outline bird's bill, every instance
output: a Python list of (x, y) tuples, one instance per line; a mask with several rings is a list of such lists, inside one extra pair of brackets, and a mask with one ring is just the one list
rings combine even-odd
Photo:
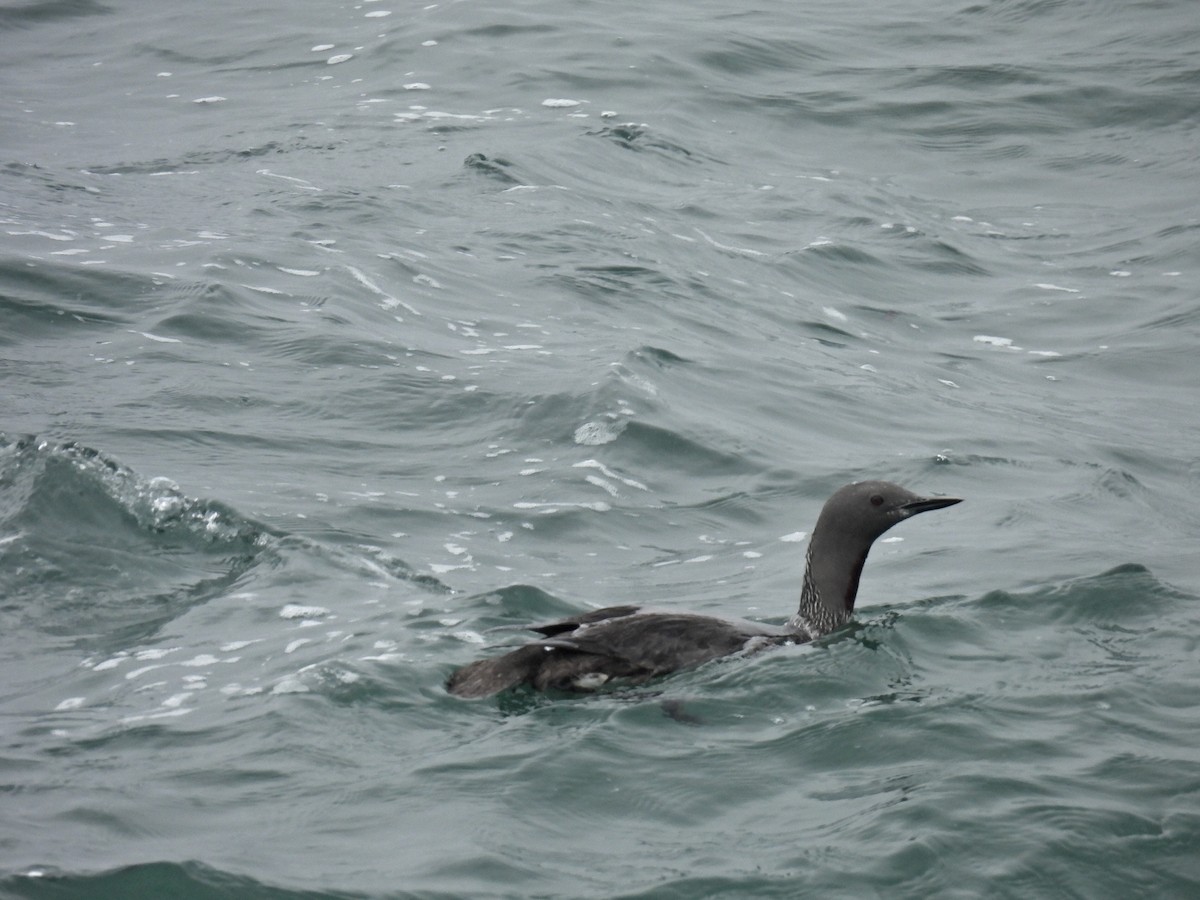
[(962, 498), (944, 497), (933, 497), (931, 498), (919, 498), (903, 505), (903, 510), (910, 515), (945, 508), (962, 502)]

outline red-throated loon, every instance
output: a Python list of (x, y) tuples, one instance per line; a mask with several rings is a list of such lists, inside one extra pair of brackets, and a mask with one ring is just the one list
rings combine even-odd
[(806, 643), (847, 623), (853, 610), (861, 573), (872, 543), (894, 525), (918, 513), (944, 508), (962, 502), (956, 497), (922, 497), (887, 481), (865, 481), (843, 486), (826, 501), (810, 538), (798, 612), (783, 626), (627, 605), (604, 608), (552, 623), (528, 627), (544, 637), (497, 657), (476, 661), (455, 671), (446, 683), (449, 693), (466, 698), (485, 697), (525, 683), (536, 689), (591, 690), (617, 678), (632, 684), (745, 650), (787, 642)]

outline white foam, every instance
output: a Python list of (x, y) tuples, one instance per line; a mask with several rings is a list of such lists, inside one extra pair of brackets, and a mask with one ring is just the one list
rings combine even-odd
[(199, 667), (208, 666), (220, 662), (218, 658), (210, 654), (200, 654), (189, 660), (178, 664), (180, 665), (194, 667)]
[(404, 659), (405, 657), (403, 653), (390, 652), (386, 653), (357, 657), (361, 661), (371, 661), (389, 663)]
[(597, 469), (609, 478), (619, 481), (628, 486), (644, 491), (649, 491), (649, 488), (644, 484), (631, 478), (623, 477), (595, 459), (589, 459), (573, 464), (573, 468), (593, 468)]
[(148, 672), (163, 667), (162, 663), (155, 665), (150, 665), (131, 670), (125, 674), (125, 680), (131, 680), (135, 679)]
[(75, 239), (74, 233), (60, 234), (55, 234), (47, 232), (31, 230), (32, 231), (7, 231), (8, 234), (14, 236), (35, 236), (42, 237), (57, 241), (70, 241)]
[(625, 427), (625, 423), (597, 422), (586, 422), (574, 431), (574, 440), (577, 444), (593, 446), (609, 443), (617, 439)]
[(121, 719), (122, 724), (127, 724), (141, 721), (182, 716), (194, 711), (194, 707), (181, 707), (165, 710), (151, 714), (127, 716)]
[(513, 504), (514, 508), (521, 509), (539, 509), (550, 511), (565, 508), (578, 508), (601, 512), (611, 511), (611, 505), (603, 501), (574, 503), (568, 502), (539, 502), (521, 501)]
[(430, 564), (429, 567), (434, 574), (445, 574), (452, 571), (472, 568), (472, 566), (465, 564)]
[(351, 266), (345, 267), (356, 280), (365, 287), (382, 298), (381, 306), (387, 310), (397, 306), (401, 306), (414, 315), (422, 315), (416, 308), (384, 291), (359, 270)]
[(255, 174), (284, 180), (313, 191), (320, 191), (321, 189), (305, 179), (299, 177), (280, 174), (264, 168), (257, 170)]
[(223, 652), (230, 652), (239, 650), (258, 642), (262, 639), (258, 639), (254, 640), (245, 640), (228, 642), (220, 646), (220, 650)]
[(741, 248), (730, 245), (720, 243), (699, 229), (694, 229), (699, 235), (713, 247), (723, 250), (749, 256), (758, 257), (765, 256), (764, 252), (748, 248)]
[(181, 648), (172, 646), (171, 648), (152, 648), (139, 651), (135, 654), (135, 658), (139, 661), (160, 659), (171, 653), (175, 652)]
[(589, 475), (584, 479), (589, 483), (595, 485), (603, 490), (613, 497), (617, 497), (619, 494), (618, 490), (615, 486), (596, 475)]
[(262, 687), (243, 687), (240, 683), (234, 682), (223, 686), (219, 689), (221, 693), (229, 697), (236, 696), (241, 696), (257, 694), (262, 692)]
[(324, 616), (330, 613), (330, 609), (319, 606), (309, 606), (294, 604), (286, 604), (279, 612), (280, 617), (289, 619), (304, 618), (312, 618)]

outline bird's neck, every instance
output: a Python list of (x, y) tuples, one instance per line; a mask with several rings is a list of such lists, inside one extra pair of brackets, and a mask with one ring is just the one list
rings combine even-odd
[(807, 552), (804, 576), (798, 612), (789, 620), (789, 626), (799, 631), (807, 632), (810, 638), (815, 638), (833, 631), (849, 620), (854, 607), (860, 576), (866, 560), (866, 553), (850, 557), (834, 548), (819, 546), (815, 533)]

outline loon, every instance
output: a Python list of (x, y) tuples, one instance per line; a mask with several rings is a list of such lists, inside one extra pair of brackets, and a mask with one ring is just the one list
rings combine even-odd
[(798, 612), (783, 626), (627, 605), (602, 608), (551, 623), (528, 626), (543, 637), (500, 656), (478, 660), (456, 670), (445, 683), (450, 694), (465, 698), (483, 698), (523, 684), (538, 690), (591, 691), (615, 679), (634, 684), (733, 654), (785, 643), (805, 643), (829, 633), (850, 621), (862, 570), (873, 542), (894, 525), (919, 513), (945, 508), (962, 501), (955, 497), (923, 497), (887, 481), (861, 481), (841, 487), (825, 503), (809, 541)]

